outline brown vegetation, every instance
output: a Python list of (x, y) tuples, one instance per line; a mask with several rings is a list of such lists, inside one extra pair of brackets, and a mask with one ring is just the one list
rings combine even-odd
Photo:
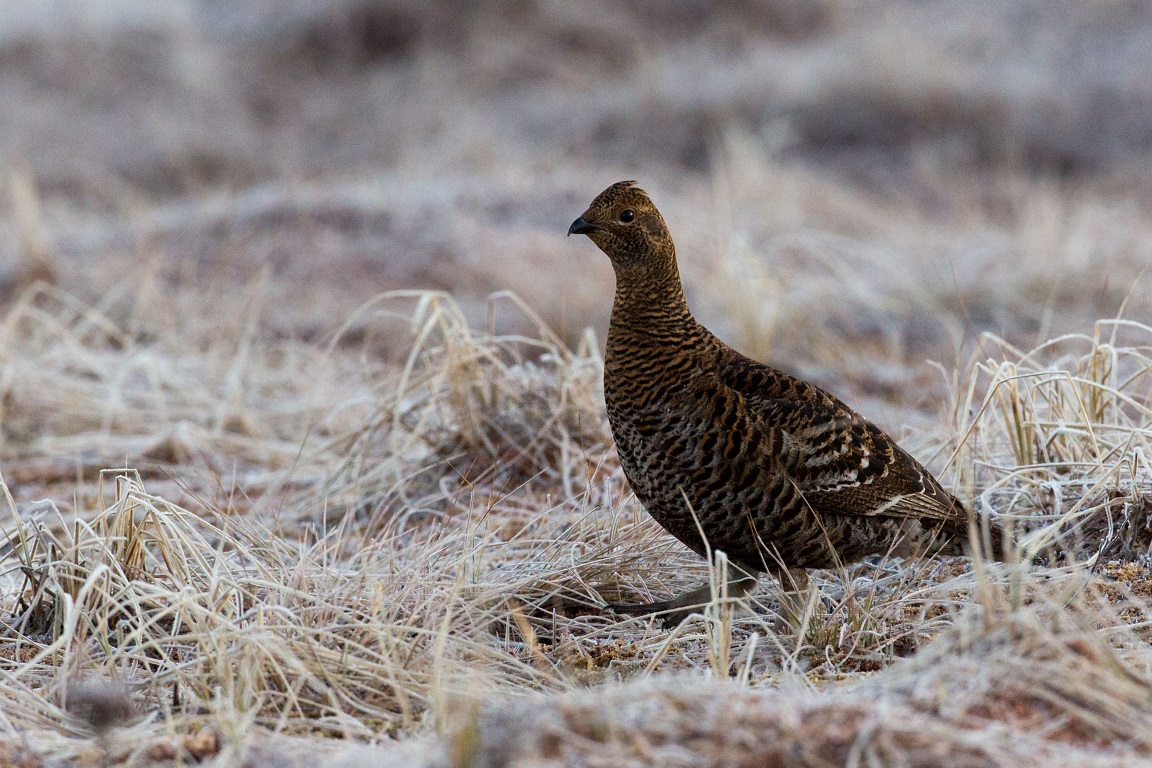
[[(0, 156), (7, 160), (0, 218), (0, 450), (5, 536), (0, 607), (0, 762), (19, 765), (166, 764), (625, 765), (1107, 765), (1152, 763), (1148, 646), (1152, 406), (1152, 302), (1142, 273), (1152, 261), (1147, 154), (1152, 100), (1144, 66), (1152, 43), (1145, 3), (730, 1), (566, 4), (562, 2), (150, 2), (77, 0), (65, 17), (29, 9), (0, 11)], [(1024, 569), (957, 559), (878, 561), (815, 575), (805, 605), (784, 606), (766, 585), (743, 613), (719, 604), (674, 631), (602, 613), (603, 602), (681, 592), (710, 569), (659, 530), (627, 493), (603, 416), (600, 351), (613, 286), (609, 265), (563, 239), (565, 226), (608, 181), (640, 177), (672, 225), (693, 310), (732, 344), (821, 384), (891, 432), (956, 492), (1014, 525), (1043, 564)], [(772, 628), (782, 607), (803, 618), (797, 627)]]

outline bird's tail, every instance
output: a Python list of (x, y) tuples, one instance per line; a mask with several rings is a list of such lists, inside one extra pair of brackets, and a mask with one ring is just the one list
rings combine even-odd
[[(974, 557), (978, 556), (988, 561), (1012, 563), (1021, 561), (1025, 556), (1011, 532), (1000, 523), (992, 519), (986, 512), (963, 505), (967, 522), (962, 535), (958, 537), (963, 543), (964, 554)], [(1039, 561), (1034, 557), (1033, 562)]]
[(1014, 551), (1015, 545), (1010, 535), (999, 525), (985, 517), (974, 519), (969, 525), (967, 554), (998, 562), (1014, 562), (1020, 555)]

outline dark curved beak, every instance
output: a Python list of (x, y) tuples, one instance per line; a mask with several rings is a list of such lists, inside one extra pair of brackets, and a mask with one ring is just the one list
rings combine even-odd
[(582, 216), (573, 221), (568, 231), (568, 236), (575, 234), (589, 234), (600, 228), (597, 225), (591, 224), (585, 221)]

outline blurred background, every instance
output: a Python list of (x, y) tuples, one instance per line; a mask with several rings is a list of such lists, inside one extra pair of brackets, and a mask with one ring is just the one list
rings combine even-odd
[[(0, 301), (10, 305), (37, 278), (93, 302), (147, 274), (162, 281), (164, 296), (200, 295), (182, 312), (240, 313), (254, 280), (272, 297), (265, 319), (272, 334), (302, 340), (327, 338), (366, 298), (396, 287), (454, 291), (478, 324), (487, 321), (489, 293), (510, 288), (569, 340), (591, 325), (603, 340), (614, 282), (607, 260), (587, 242), (563, 237), (567, 225), (605, 185), (623, 178), (637, 178), (663, 210), (677, 240), (690, 301), (704, 321), (741, 348), (835, 387), (891, 398), (932, 377), (924, 359), (955, 365), (983, 330), (1025, 343), (1070, 330), (1091, 332), (1091, 320), (1120, 312), (1148, 319), (1149, 293), (1137, 279), (1151, 262), (1152, 3), (1139, 0), (687, 0), (49, 0), (0, 6), (0, 150), (8, 193), (0, 217)], [(498, 310), (504, 331), (530, 328), (517, 312)], [(198, 343), (213, 341), (210, 322)]]

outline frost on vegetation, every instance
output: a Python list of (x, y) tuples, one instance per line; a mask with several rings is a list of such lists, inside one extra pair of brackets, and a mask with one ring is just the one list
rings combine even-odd
[(1032, 552), (1047, 552), (1058, 562), (1099, 556), (1099, 560), (1137, 560), (1148, 566), (1152, 541), (1152, 337), (1151, 327), (1130, 321), (1099, 321), (1093, 333), (1061, 336), (1025, 352), (999, 338), (986, 334), (958, 386), (953, 429), (954, 447), (948, 463), (958, 477), (960, 488), (969, 490), (1004, 522), (1027, 532), (1026, 547)]
[(379, 384), (373, 412), (361, 427), (340, 438), (339, 453), (345, 457), (327, 486), (332, 496), (355, 493), (357, 504), (369, 511), (396, 502), (419, 504), (419, 497), (438, 496), (440, 504), (479, 493), (506, 494), (544, 490), (562, 498), (574, 498), (587, 491), (601, 472), (610, 441), (600, 387), (602, 365), (594, 337), (588, 334), (574, 351), (567, 347), (515, 297), (503, 294), (492, 299), (514, 302), (539, 327), (539, 339), (502, 335), (470, 328), (457, 303), (447, 294), (411, 292), (385, 295), (376, 301), (417, 300), (409, 323), (414, 343), (400, 372)]
[[(371, 417), (306, 443), (297, 467), (328, 468), (321, 481), (294, 484), (279, 517), (235, 514), (202, 501), (178, 504), (145, 488), (146, 479), (128, 469), (108, 470), (73, 515), (45, 505), (36, 515), (17, 515), (10, 496), (0, 667), (5, 677), (0, 733), (74, 738), (87, 733), (68, 692), (127, 689), (134, 715), (100, 737), (111, 744), (122, 730), (158, 740), (157, 717), (183, 739), (211, 732), (215, 744), (241, 744), (268, 732), (371, 742), (385, 733), (408, 737), (435, 729), (415, 764), (452, 764), (453, 753), (500, 764), (500, 755), (609, 754), (621, 764), (692, 765), (725, 758), (737, 737), (743, 754), (776, 755), (780, 744), (813, 749), (820, 759), (900, 764), (949, 743), (974, 765), (998, 765), (1000, 755), (1055, 754), (1063, 743), (1082, 765), (1104, 743), (1131, 755), (1146, 751), (1148, 594), (1146, 512), (1152, 330), (1136, 323), (1102, 322), (1092, 336), (1064, 336), (1027, 353), (987, 336), (968, 368), (955, 372), (948, 468), (998, 519), (1018, 522), (1027, 551), (1049, 556), (1052, 567), (969, 566), (962, 560), (869, 563), (815, 575), (803, 605), (785, 606), (770, 583), (757, 592), (746, 612), (718, 605), (672, 631), (646, 621), (624, 621), (602, 609), (604, 600), (672, 593), (709, 575), (706, 566), (655, 528), (628, 498), (601, 406), (601, 364), (593, 338), (572, 351), (541, 326), (538, 339), (471, 329), (450, 296), (434, 292), (383, 295), (364, 310), (384, 323), (398, 301), (413, 345), (407, 357), (369, 390)], [(525, 734), (514, 749), (506, 727), (514, 719)], [(125, 688), (77, 685), (85, 679), (108, 679)], [(337, 337), (327, 351), (332, 359), (346, 353)], [(796, 618), (792, 625), (772, 621), (781, 611)]]

